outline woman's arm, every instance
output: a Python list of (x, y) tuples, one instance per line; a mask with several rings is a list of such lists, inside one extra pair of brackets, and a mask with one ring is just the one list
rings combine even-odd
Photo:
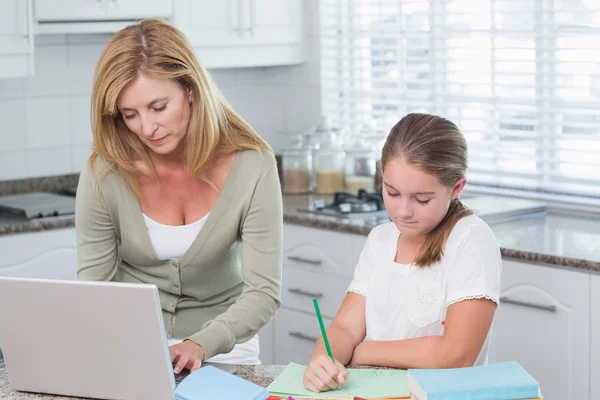
[(279, 298), (280, 294), (282, 259), (282, 228), (283, 224), (281, 191), (275, 163), (273, 159), (257, 182), (247, 214), (241, 225), (242, 251), (242, 276), (244, 283), (243, 291), (236, 301), (222, 314), (205, 324), (201, 330), (188, 338), (204, 347), (206, 358), (231, 351), (235, 344), (249, 340), (266, 324), (271, 320), (281, 303)]
[(116, 273), (118, 265), (118, 254), (116, 233), (109, 214), (104, 204), (100, 204), (94, 193), (94, 180), (96, 175), (91, 171), (89, 165), (83, 170), (80, 176), (77, 190), (75, 220), (77, 240), (78, 264), (78, 276), (81, 280), (104, 281), (110, 281)]
[(497, 305), (494, 301), (485, 299), (464, 300), (450, 305), (447, 310), (443, 336), (432, 336), (394, 341), (369, 341), (361, 343), (354, 352), (351, 364), (374, 365), (401, 368), (451, 368), (472, 366), (476, 360), (482, 348), (491, 325)]

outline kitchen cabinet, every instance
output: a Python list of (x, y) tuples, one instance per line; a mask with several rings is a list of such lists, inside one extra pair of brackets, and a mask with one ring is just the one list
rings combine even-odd
[(351, 280), (361, 251), (366, 241), (366, 236), (331, 231), (288, 224), (284, 224), (283, 235), (283, 269), (282, 306), (273, 321), (274, 327), (274, 363), (279, 364), (286, 364), (291, 361), (306, 364), (310, 359), (315, 342), (320, 335), (320, 329), (314, 310), (312, 299), (317, 297), (326, 327), (330, 324), (343, 300)]
[[(278, 315), (276, 322), (275, 349), (275, 364), (280, 365), (286, 365), (290, 362), (294, 362), (305, 365), (309, 363), (316, 340), (321, 336), (320, 327), (316, 316), (287, 309), (281, 309)], [(332, 323), (332, 318), (322, 318), (326, 328)]]
[(590, 399), (600, 399), (600, 318), (600, 275), (592, 275), (591, 278), (591, 357), (591, 377), (596, 379), (591, 379), (591, 392)]
[(30, 76), (34, 74), (34, 48), (32, 0), (7, 0), (2, 3), (2, 11), (0, 14), (0, 78), (12, 78), (17, 77)]
[(171, 0), (66, 0), (58, 2), (53, 0), (34, 0), (36, 25), (36, 34), (113, 33), (142, 18), (168, 18), (172, 16), (173, 5)]
[(503, 260), (503, 264), (500, 305), (495, 316), (489, 362), (517, 361), (539, 382), (544, 399), (589, 399), (590, 392), (590, 274), (509, 260)]
[(202, 64), (208, 68), (222, 68), (275, 65), (296, 64), (304, 61), (303, 38), (303, 0), (229, 0), (216, 2), (209, 0), (174, 0), (174, 25), (185, 33), (197, 53)]
[(172, 1), (166, 0), (62, 0), (58, 2), (54, 0), (35, 0), (35, 16), (38, 21), (46, 22), (83, 21), (120, 20), (124, 19), (131, 20), (155, 17), (170, 17), (172, 14)]
[(261, 363), (266, 365), (270, 365), (274, 364), (274, 331), (274, 324), (272, 320), (271, 322), (264, 326), (259, 332), (259, 356)]
[(0, 236), (0, 276), (21, 277), (47, 279), (54, 279), (77, 280), (77, 255), (76, 236), (74, 228), (67, 228), (37, 232)]

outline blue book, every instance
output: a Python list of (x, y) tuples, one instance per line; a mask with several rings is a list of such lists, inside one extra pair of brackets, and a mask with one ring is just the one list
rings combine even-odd
[(531, 399), (540, 397), (540, 390), (538, 382), (530, 375), (516, 362), (506, 362), (473, 367), (449, 369), (408, 369), (408, 386), (413, 396), (418, 400), (500, 400)]
[(264, 400), (268, 398), (269, 394), (266, 389), (251, 382), (212, 366), (205, 366), (191, 373), (180, 382), (175, 391), (176, 400)]

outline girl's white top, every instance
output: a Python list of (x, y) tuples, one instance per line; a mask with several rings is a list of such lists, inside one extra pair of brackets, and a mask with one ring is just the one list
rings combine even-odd
[[(449, 235), (441, 261), (429, 267), (417, 267), (410, 264), (399, 264), (394, 261), (397, 249), (397, 241), (401, 233), (393, 222), (378, 226), (372, 230), (363, 249), (348, 291), (366, 296), (366, 340), (392, 341), (429, 336), (443, 336), (446, 310), (449, 305), (465, 300), (485, 298), (499, 304), (501, 268), (501, 257), (498, 243), (491, 229), (478, 216), (470, 215), (458, 221)], [(474, 365), (486, 365), (492, 329), (490, 329), (482, 349)]]

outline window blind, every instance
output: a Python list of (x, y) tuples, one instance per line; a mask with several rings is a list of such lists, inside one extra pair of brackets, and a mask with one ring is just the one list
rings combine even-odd
[(455, 122), (465, 134), (469, 147), (468, 182), (482, 185), (600, 197), (600, 0), (320, 0), (321, 87), (323, 113), (349, 132), (356, 132), (360, 126), (378, 126), (385, 134), (403, 116), (411, 112), (427, 112), (443, 116)]

